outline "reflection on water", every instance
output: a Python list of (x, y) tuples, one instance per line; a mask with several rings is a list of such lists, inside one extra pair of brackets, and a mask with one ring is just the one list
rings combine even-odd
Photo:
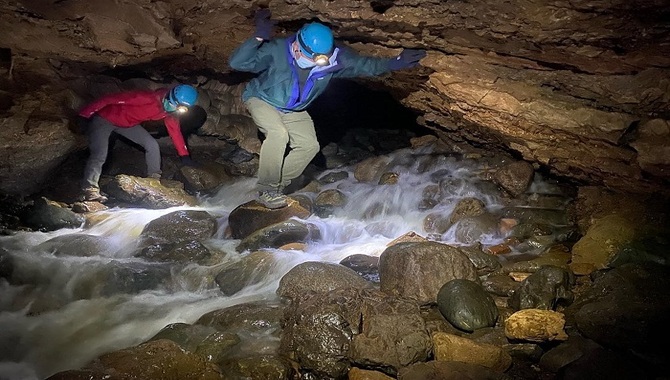
[[(280, 277), (297, 264), (306, 261), (338, 262), (350, 255), (359, 254), (379, 256), (390, 241), (410, 231), (450, 244), (464, 245), (457, 223), (442, 233), (430, 233), (424, 230), (426, 215), (433, 213), (449, 216), (460, 199), (473, 196), (483, 202), (487, 211), (500, 217), (507, 201), (500, 191), (483, 179), (493, 165), (484, 161), (458, 159), (453, 157), (420, 157), (401, 150), (390, 158), (398, 165), (386, 169), (398, 174), (398, 184), (382, 185), (358, 182), (354, 179), (353, 168), (333, 170), (348, 172), (348, 178), (324, 185), (320, 190), (339, 189), (349, 202), (326, 217), (310, 216), (308, 220), (320, 229), (320, 240), (308, 244), (304, 251), (287, 254), (277, 250), (273, 252), (277, 262), (263, 280), (231, 296), (224, 296), (212, 280), (221, 267), (246, 255), (237, 253), (235, 248), (239, 241), (223, 239), (229, 213), (239, 205), (254, 198), (253, 179), (246, 178), (224, 188), (212, 198), (202, 199), (202, 207), (188, 208), (206, 210), (219, 218), (219, 232), (207, 245), (223, 254), (220, 263), (211, 266), (189, 265), (179, 271), (171, 270), (167, 264), (152, 263), (132, 256), (139, 235), (147, 223), (165, 214), (185, 208), (173, 208), (164, 210), (114, 209), (102, 212), (95, 218), (101, 221), (86, 229), (57, 231), (48, 233), (20, 232), (12, 236), (0, 237), (0, 242), (13, 258), (13, 276), (21, 285), (12, 285), (0, 278), (0, 375), (0, 379), (42, 379), (63, 370), (81, 367), (100, 354), (138, 344), (150, 338), (170, 323), (192, 323), (205, 313), (241, 303), (274, 298)], [(84, 257), (54, 254), (52, 238), (82, 232), (97, 237), (81, 242), (93, 246), (95, 251)], [(145, 284), (147, 290), (134, 294), (125, 293), (123, 286), (99, 283), (111, 273), (115, 276), (129, 276), (135, 281), (143, 273), (170, 277), (169, 286)], [(537, 194), (560, 195), (560, 189), (537, 176), (529, 192)], [(505, 234), (477, 234), (477, 242), (493, 246), (503, 241)], [(431, 208), (419, 207), (428, 197)], [(432, 193), (428, 186), (437, 186), (437, 193)], [(524, 255), (536, 252), (529, 248)], [(531, 204), (517, 204), (526, 208)], [(307, 193), (313, 199), (317, 194)]]

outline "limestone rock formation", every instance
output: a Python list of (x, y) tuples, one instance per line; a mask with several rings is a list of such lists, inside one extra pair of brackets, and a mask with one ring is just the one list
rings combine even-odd
[[(429, 51), (420, 68), (364, 81), (364, 85), (388, 91), (405, 106), (420, 114), (418, 122), (434, 131), (440, 139), (506, 149), (559, 175), (580, 181), (635, 192), (668, 191), (668, 154), (670, 107), (670, 22), (670, 8), (665, 0), (543, 1), (514, 0), (506, 2), (479, 0), (464, 2), (417, 0), (357, 2), (340, 0), (272, 1), (260, 4), (269, 7), (278, 23), (276, 35), (292, 34), (305, 21), (316, 18), (332, 27), (337, 38), (365, 54), (392, 57), (403, 48), (421, 48)], [(0, 171), (3, 192), (33, 193), (65, 155), (75, 149), (76, 134), (64, 127), (63, 119), (74, 125), (72, 92), (75, 80), (102, 73), (119, 78), (138, 76), (164, 83), (180, 80), (211, 88), (214, 79), (233, 86), (250, 78), (231, 71), (226, 61), (235, 47), (252, 35), (255, 2), (202, 0), (101, 2), (96, 0), (0, 1), (0, 23), (5, 31), (0, 56)], [(221, 99), (213, 95), (211, 123), (225, 123), (229, 130), (249, 130), (238, 103), (222, 104)], [(26, 158), (45, 151), (49, 153), (37, 161)], [(247, 136), (239, 136), (246, 146), (257, 144)], [(69, 103), (69, 109), (47, 106)], [(220, 92), (240, 92), (226, 88)]]

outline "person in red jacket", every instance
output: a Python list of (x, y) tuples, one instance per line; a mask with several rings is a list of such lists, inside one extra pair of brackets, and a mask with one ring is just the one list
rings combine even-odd
[(82, 186), (84, 200), (105, 202), (108, 198), (100, 192), (98, 183), (103, 165), (107, 158), (109, 138), (113, 132), (125, 137), (144, 148), (147, 167), (147, 177), (160, 178), (161, 172), (161, 157), (158, 143), (140, 123), (153, 120), (164, 120), (167, 131), (184, 165), (193, 165), (183, 136), (180, 129), (180, 123), (176, 113), (185, 112), (197, 101), (198, 94), (196, 89), (189, 85), (178, 85), (170, 89), (146, 90), (134, 90), (121, 93), (107, 95), (87, 105), (79, 111), (79, 115), (90, 120), (87, 132), (89, 143), (90, 155), (85, 168)]

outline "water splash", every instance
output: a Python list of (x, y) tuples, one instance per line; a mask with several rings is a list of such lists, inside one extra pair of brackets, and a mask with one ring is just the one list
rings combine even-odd
[[(290, 253), (272, 249), (274, 263), (264, 278), (231, 296), (224, 296), (211, 279), (222, 268), (246, 256), (234, 251), (239, 241), (223, 239), (228, 216), (234, 208), (253, 199), (255, 178), (242, 178), (224, 187), (214, 196), (201, 198), (201, 207), (177, 207), (163, 210), (113, 209), (97, 213), (89, 227), (51, 232), (22, 232), (0, 238), (0, 243), (12, 256), (14, 269), (21, 278), (20, 284), (0, 283), (0, 326), (0, 378), (38, 380), (62, 370), (78, 368), (103, 353), (131, 346), (146, 341), (168, 324), (180, 322), (192, 323), (205, 313), (241, 303), (273, 299), (281, 277), (296, 265), (308, 261), (339, 262), (350, 255), (361, 254), (379, 257), (389, 242), (411, 231), (448, 244), (463, 245), (458, 222), (437, 236), (425, 230), (425, 218), (432, 213), (449, 216), (460, 200), (471, 197), (479, 199), (489, 213), (496, 214), (506, 206), (502, 193), (485, 179), (498, 162), (432, 154), (428, 152), (402, 150), (390, 156), (384, 171), (397, 173), (397, 183), (384, 185), (356, 181), (353, 167), (336, 169), (325, 172), (346, 171), (349, 177), (322, 186), (322, 190), (337, 189), (349, 200), (343, 207), (334, 209), (332, 215), (323, 217), (313, 215), (303, 221), (315, 225), (320, 231), (320, 240), (308, 242), (304, 250)], [(220, 262), (209, 266), (193, 264), (163, 273), (165, 266), (133, 257), (138, 237), (147, 223), (170, 212), (187, 209), (208, 211), (218, 217), (220, 227), (214, 238), (206, 242), (207, 246), (223, 253)], [(104, 238), (106, 246), (102, 253), (88, 257), (74, 257), (36, 250), (37, 246), (55, 237), (81, 233)], [(113, 272), (119, 268), (166, 274), (170, 279), (169, 283), (129, 293), (95, 281), (102, 276), (126, 275), (126, 272)], [(537, 175), (529, 191), (541, 194), (561, 195), (560, 188)], [(474, 238), (484, 245), (495, 245), (502, 241), (506, 235), (483, 233)], [(432, 207), (419, 207), (427, 201)]]

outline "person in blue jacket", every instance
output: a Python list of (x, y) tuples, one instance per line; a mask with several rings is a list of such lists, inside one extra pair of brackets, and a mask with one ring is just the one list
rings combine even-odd
[[(270, 18), (270, 10), (262, 7), (254, 15), (256, 27), (255, 35), (244, 42), (231, 55), (229, 62), (232, 69), (259, 74), (245, 86), (242, 98), (253, 120), (265, 137), (261, 147), (257, 182), (258, 202), (270, 209), (285, 207), (288, 201), (282, 190), (293, 180), (301, 174), (320, 149), (312, 119), (304, 109), (323, 92), (332, 78), (348, 78), (380, 75), (391, 71), (415, 67), (426, 54), (424, 50), (405, 49), (395, 58), (382, 58), (363, 56), (350, 49), (336, 45), (331, 29), (318, 22), (307, 23), (295, 34), (288, 37), (271, 39), (274, 22)], [(287, 143), (291, 149), (285, 156)]]

